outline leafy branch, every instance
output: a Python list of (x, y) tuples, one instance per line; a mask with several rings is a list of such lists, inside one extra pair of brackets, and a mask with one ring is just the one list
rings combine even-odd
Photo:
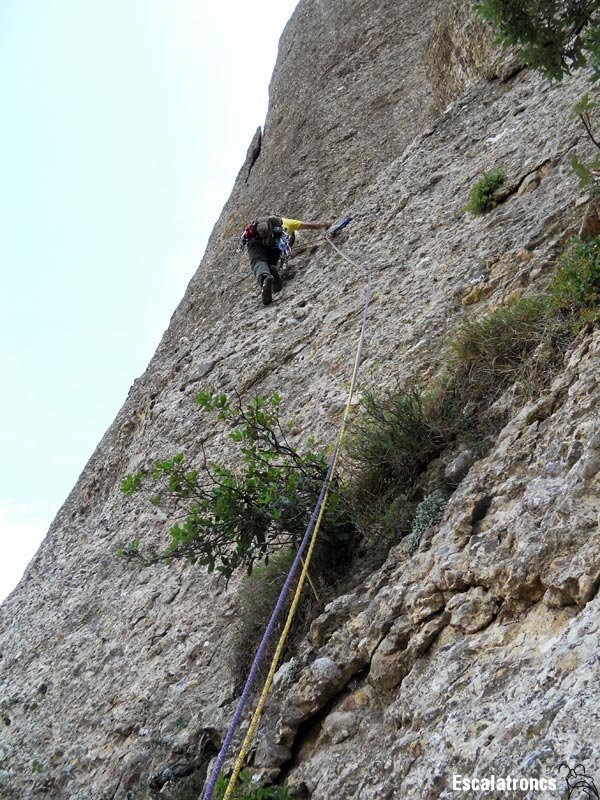
[[(585, 130), (588, 137), (597, 149), (600, 150), (600, 143), (596, 137), (594, 127), (597, 110), (597, 104), (589, 98), (589, 94), (585, 93), (578, 101), (575, 105), (572, 112), (572, 118), (579, 118)], [(571, 166), (579, 178), (581, 187), (583, 188), (588, 187), (590, 183), (595, 188), (597, 188), (600, 166), (600, 153), (589, 163), (583, 163), (576, 155), (571, 158)]]
[[(199, 465), (189, 464), (184, 452), (155, 462), (151, 469), (127, 475), (120, 485), (127, 497), (152, 487), (148, 500), (152, 505), (164, 508), (171, 521), (168, 545), (161, 551), (141, 552), (139, 536), (117, 552), (119, 556), (149, 564), (183, 558), (207, 567), (209, 572), (218, 571), (227, 578), (239, 567), (244, 567), (249, 574), (257, 561), (268, 561), (269, 554), (282, 547), (297, 547), (310, 517), (327, 470), (327, 462), (322, 454), (314, 451), (312, 441), (304, 452), (297, 451), (288, 441), (279, 414), (281, 399), (277, 393), (268, 398), (255, 397), (245, 406), (237, 393), (232, 400), (223, 394), (200, 392), (195, 399), (204, 412), (213, 414), (230, 428), (229, 438), (239, 446), (239, 466), (234, 469), (218, 463), (211, 463), (203, 447)], [(337, 494), (333, 491), (333, 500), (326, 518), (334, 525)]]
[(589, 64), (594, 69), (593, 79), (600, 77), (600, 47), (598, 10), (600, 6), (600, 0), (483, 0), (474, 7), (481, 16), (491, 22), (496, 30), (497, 40), (505, 48), (518, 45), (523, 59), (527, 65), (539, 71), (552, 80), (559, 80), (574, 70)]

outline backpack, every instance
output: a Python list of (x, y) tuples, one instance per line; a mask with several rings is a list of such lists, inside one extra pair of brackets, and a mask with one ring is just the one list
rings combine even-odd
[(283, 262), (287, 261), (295, 238), (294, 234), (288, 235), (283, 228), (282, 218), (276, 215), (272, 215), (267, 217), (259, 218), (248, 224), (245, 228), (238, 241), (237, 252), (240, 253), (248, 242), (259, 242), (264, 245), (271, 248), (277, 248), (281, 253), (281, 258)]
[(278, 242), (283, 232), (283, 225), (281, 217), (272, 215), (267, 217), (259, 218), (252, 223), (255, 234), (253, 238), (268, 247), (278, 246)]

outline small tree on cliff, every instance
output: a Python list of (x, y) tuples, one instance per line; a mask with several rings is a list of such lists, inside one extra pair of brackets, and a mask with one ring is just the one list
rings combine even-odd
[(594, 81), (600, 77), (600, 0), (506, 0), (483, 0), (475, 6), (482, 16), (492, 22), (497, 32), (499, 41), (506, 47), (519, 44), (522, 56), (527, 65), (541, 72), (551, 79), (559, 80), (576, 69), (588, 65), (592, 67)]
[[(182, 558), (206, 566), (209, 572), (216, 570), (227, 578), (239, 567), (245, 567), (249, 574), (256, 561), (268, 561), (270, 553), (285, 546), (297, 547), (308, 523), (327, 471), (327, 462), (323, 455), (314, 451), (311, 442), (302, 454), (289, 444), (279, 416), (280, 397), (276, 394), (269, 398), (254, 397), (245, 407), (238, 396), (233, 402), (225, 395), (202, 392), (195, 398), (204, 412), (212, 412), (231, 428), (229, 438), (239, 446), (239, 466), (235, 469), (209, 461), (203, 448), (200, 465), (190, 465), (183, 453), (155, 462), (151, 469), (138, 471), (125, 477), (121, 484), (122, 491), (128, 496), (151, 486), (149, 502), (164, 509), (170, 521), (170, 542), (161, 552), (153, 550), (142, 552), (139, 537), (118, 551), (118, 555), (148, 564)], [(335, 533), (342, 527), (337, 511), (337, 493), (334, 486), (324, 521), (324, 532)]]
[[(600, 79), (600, 0), (482, 0), (476, 7), (480, 14), (494, 24), (498, 40), (505, 47), (518, 45), (525, 63), (552, 80), (560, 80), (566, 75), (581, 67), (588, 66), (592, 69), (592, 82)], [(573, 116), (579, 118), (591, 142), (600, 150), (600, 144), (594, 130), (597, 107), (587, 94), (578, 101), (573, 110)], [(600, 160), (599, 154), (591, 163), (585, 164), (573, 155), (571, 164), (583, 187), (591, 184), (597, 188), (599, 180)]]

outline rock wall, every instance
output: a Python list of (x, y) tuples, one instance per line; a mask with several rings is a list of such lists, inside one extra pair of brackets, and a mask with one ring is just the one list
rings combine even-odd
[(468, 0), (451, 0), (438, 9), (432, 33), (426, 47), (426, 64), (432, 92), (431, 111), (433, 116), (443, 113), (451, 102), (477, 77), (484, 75), (493, 76), (498, 67), (503, 71), (515, 64), (515, 58), (504, 59), (494, 50), (493, 33), (490, 25), (473, 13), (473, 4)]
[[(227, 457), (222, 431), (206, 424), (192, 402), (198, 389), (281, 394), (298, 443), (311, 434), (325, 447), (336, 433), (362, 314), (364, 276), (326, 248), (310, 249), (296, 259), (282, 293), (269, 308), (262, 307), (245, 261), (235, 254), (236, 235), (247, 220), (266, 210), (304, 219), (350, 213), (355, 221), (339, 241), (350, 254), (376, 268), (361, 384), (387, 386), (407, 376), (435, 374), (448, 336), (458, 323), (548, 279), (567, 238), (578, 230), (586, 206), (568, 159), (587, 145), (568, 111), (587, 83), (584, 75), (552, 86), (535, 75), (479, 56), (463, 61), (472, 41), (457, 34), (449, 51), (455, 63), (468, 63), (443, 100), (461, 92), (442, 116), (430, 121), (441, 94), (430, 59), (447, 4), (406, 0), (302, 0), (282, 36), (265, 128), (256, 135), (198, 269), (146, 373), (137, 380), (18, 587), (0, 611), (0, 797), (105, 800), (178, 795), (166, 778), (199, 774), (200, 751), (218, 746), (235, 704), (234, 680), (227, 665), (228, 633), (236, 613), (236, 589), (189, 567), (133, 569), (114, 559), (114, 551), (136, 529), (158, 537), (163, 522), (155, 512), (125, 501), (117, 487), (123, 474), (183, 448), (192, 456), (202, 445)], [(441, 522), (410, 559), (400, 545), (365, 583), (327, 607), (298, 653), (299, 673), (273, 696), (255, 753), (255, 766), (314, 798), (451, 797), (452, 774), (558, 775), (560, 761), (600, 766), (597, 725), (599, 447), (597, 425), (599, 339), (597, 332), (581, 335), (562, 372), (538, 400), (519, 411), (457, 489)], [(467, 193), (483, 169), (505, 168), (511, 192), (492, 214), (475, 218), (464, 211)]]

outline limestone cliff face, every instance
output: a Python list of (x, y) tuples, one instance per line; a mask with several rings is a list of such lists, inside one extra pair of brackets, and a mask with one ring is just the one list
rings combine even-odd
[[(586, 146), (568, 111), (585, 86), (585, 75), (555, 86), (499, 60), (463, 3), (434, 0), (302, 0), (282, 37), (264, 132), (256, 135), (200, 265), (147, 371), (136, 383), (60, 513), (20, 585), (2, 607), (0, 622), (0, 797), (90, 800), (157, 796), (167, 776), (194, 769), (201, 740), (219, 744), (235, 703), (234, 683), (226, 665), (227, 633), (236, 611), (236, 592), (194, 568), (136, 570), (114, 559), (114, 550), (136, 526), (150, 535), (162, 527), (154, 513), (125, 502), (117, 486), (123, 474), (179, 449), (197, 453), (201, 443), (228, 454), (221, 431), (206, 428), (192, 401), (198, 389), (281, 394), (299, 442), (310, 433), (326, 446), (337, 430), (362, 312), (363, 276), (324, 247), (297, 257), (293, 277), (270, 308), (262, 308), (247, 266), (235, 253), (235, 237), (245, 222), (264, 210), (305, 218), (353, 214), (354, 222), (342, 240), (347, 251), (377, 268), (362, 376), (363, 385), (392, 385), (402, 376), (434, 374), (447, 335), (460, 322), (547, 278), (567, 238), (578, 230), (586, 205), (567, 161)], [(273, 695), (255, 756), (256, 766), (317, 798), (451, 797), (453, 773), (557, 777), (561, 761), (600, 770), (598, 735), (599, 435), (600, 339), (597, 333), (582, 333), (560, 374), (536, 402), (523, 407), (458, 487), (439, 526), (410, 559), (400, 546), (368, 581), (327, 607), (298, 653), (299, 672)], [(501, 164), (514, 191), (492, 214), (476, 218), (463, 211), (467, 193), (482, 170)], [(163, 796), (173, 797), (177, 782), (163, 786)]]

